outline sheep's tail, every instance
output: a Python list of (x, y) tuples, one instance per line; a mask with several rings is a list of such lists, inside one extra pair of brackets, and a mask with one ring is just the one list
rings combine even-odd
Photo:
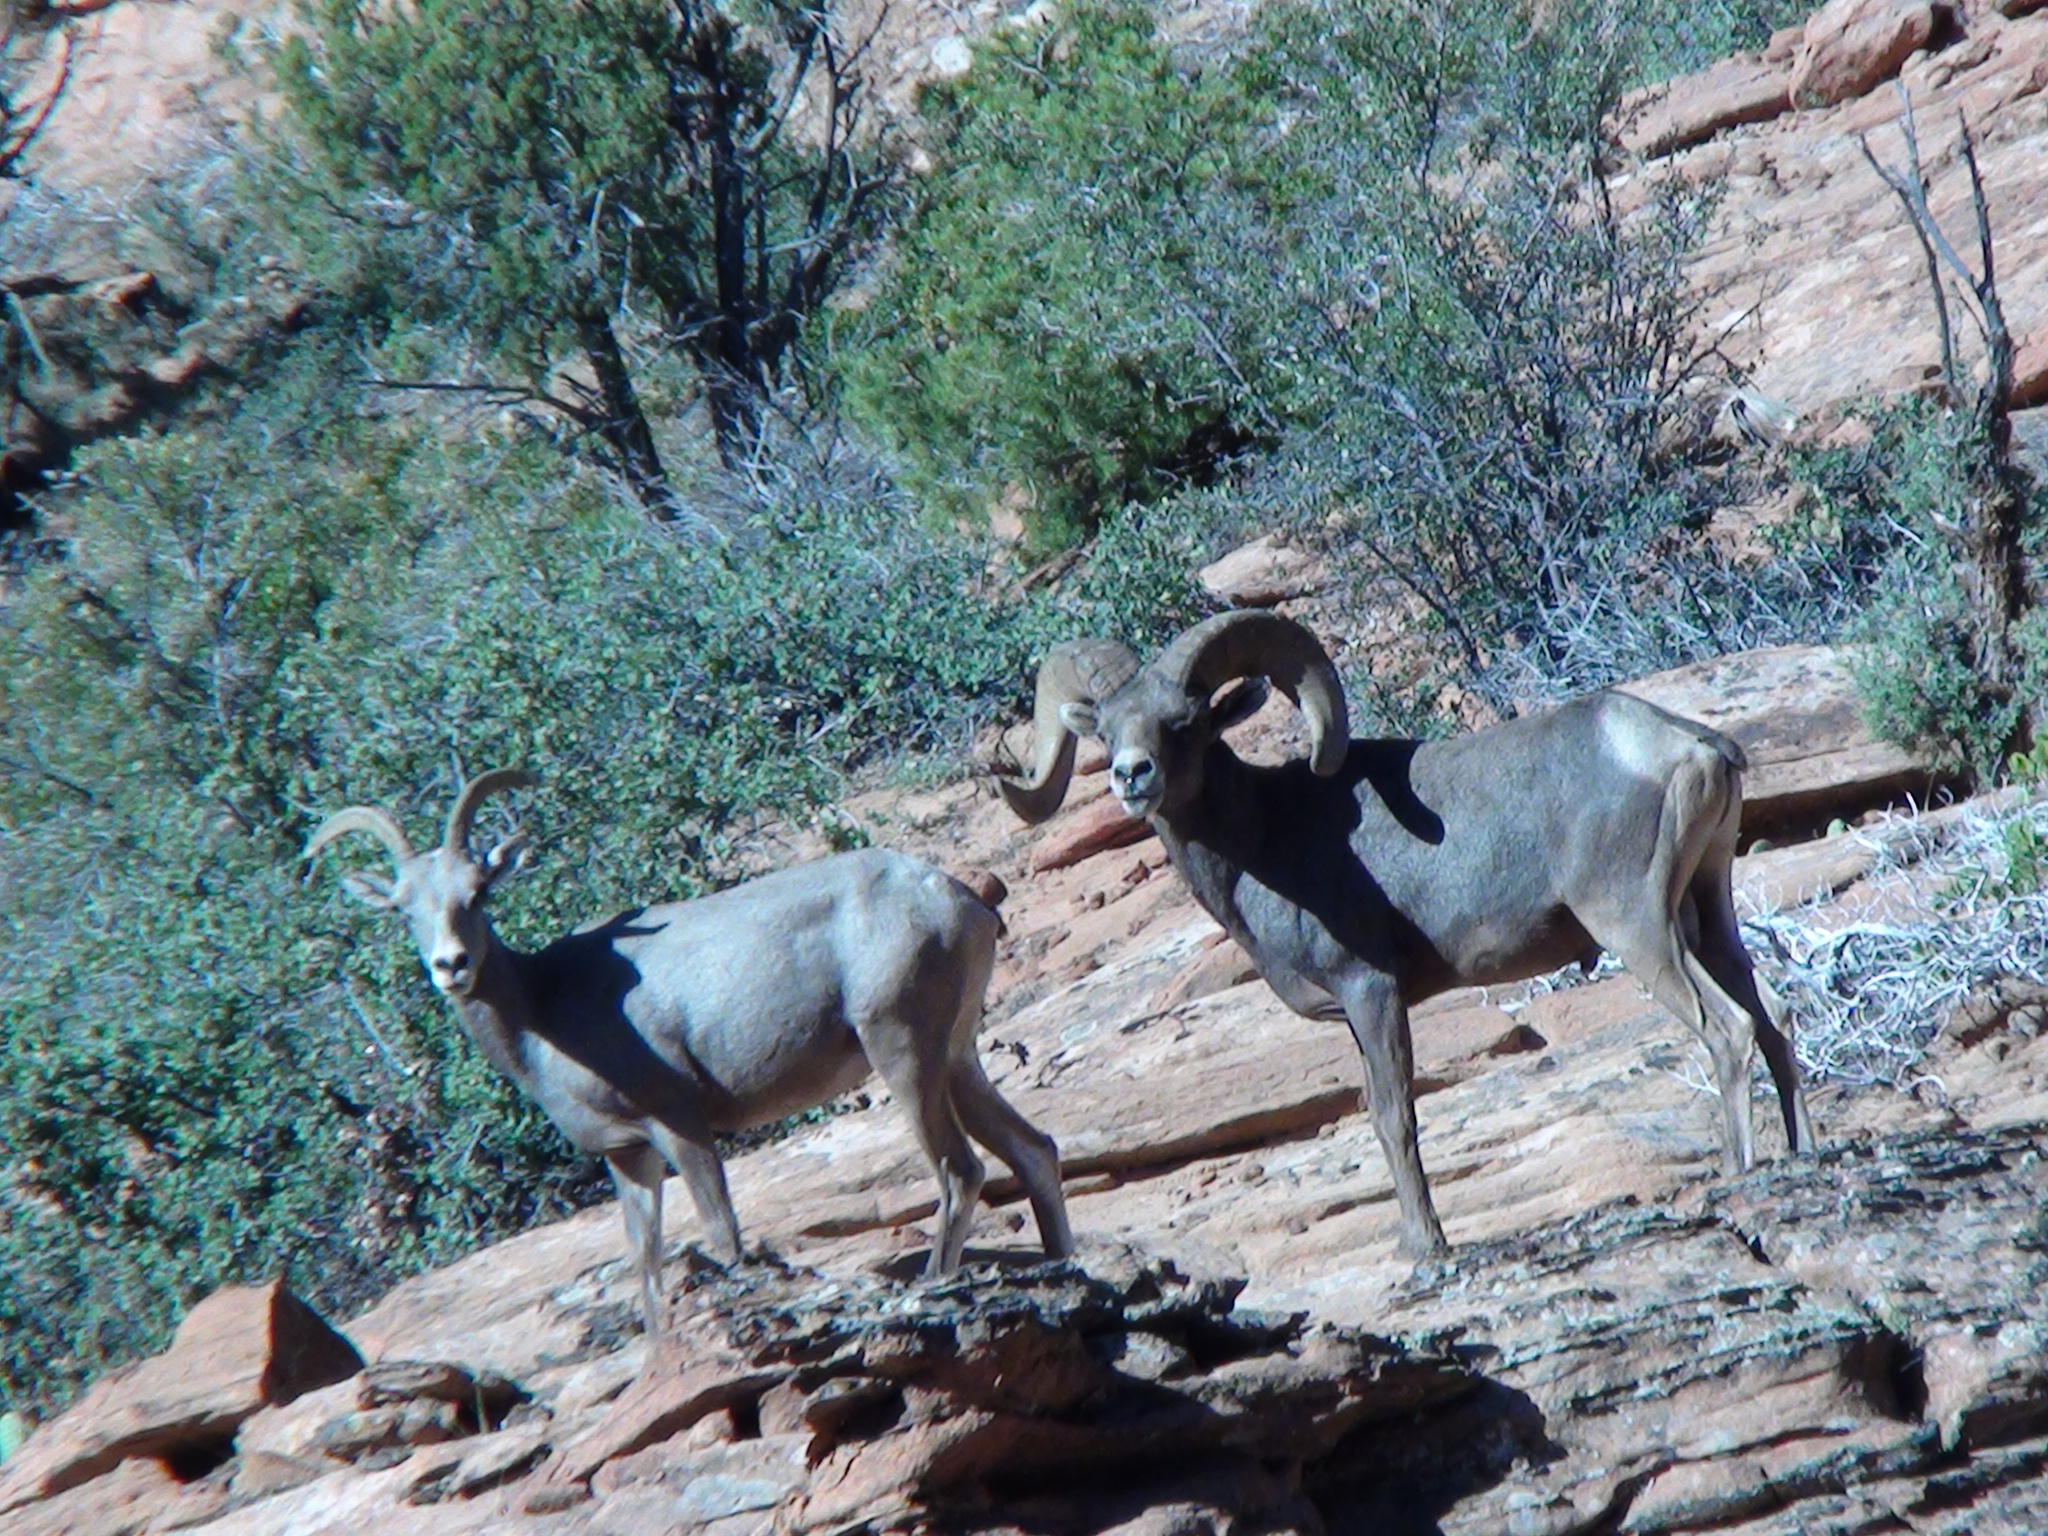
[(991, 871), (985, 868), (975, 867), (953, 873), (952, 878), (977, 900), (997, 916), (999, 934), (1007, 934), (1008, 928), (1001, 915), (1000, 908), (1009, 893), (1006, 884)]

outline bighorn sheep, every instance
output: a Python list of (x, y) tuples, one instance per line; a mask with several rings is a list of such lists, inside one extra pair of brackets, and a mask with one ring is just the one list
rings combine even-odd
[[(1745, 1170), (1755, 1160), (1748, 1079), (1753, 1043), (1763, 1047), (1794, 1151), (1810, 1148), (1812, 1135), (1791, 1044), (1761, 1000), (1733, 907), (1730, 878), (1738, 828), (1744, 755), (1727, 737), (1622, 693), (1594, 693), (1546, 713), (1448, 741), (1350, 740), (1341, 683), (1312, 633), (1277, 614), (1232, 611), (1190, 628), (1148, 664), (1113, 640), (1078, 640), (1056, 647), (1039, 670), (1031, 776), (1000, 783), (1010, 807), (1030, 823), (1057, 810), (1073, 769), (1075, 732), (1099, 735), (1110, 753), (1111, 789), (1128, 814), (1147, 816), (1197, 899), (1245, 949), (1279, 997), (1304, 1016), (1345, 1016), (1364, 1060), (1369, 1108), (1401, 1202), (1403, 1253), (1422, 1258), (1446, 1248), (1418, 1154), (1408, 1005), (1457, 986), (1508, 983), (1611, 951), (1708, 1045), (1719, 1087), (1727, 1167)], [(1269, 681), (1298, 704), (1311, 730), (1311, 758), (1270, 768), (1246, 765), (1219, 738), (1264, 701)]]
[(498, 940), (483, 905), (493, 885), (524, 863), (525, 837), (516, 834), (479, 859), (467, 848), (472, 818), (489, 795), (536, 782), (518, 769), (476, 776), (455, 800), (440, 847), (416, 854), (393, 815), (357, 805), (326, 818), (306, 845), (307, 860), (349, 831), (373, 834), (396, 860), (392, 879), (354, 872), (344, 885), (363, 902), (404, 916), (428, 973), (488, 1060), (532, 1098), (580, 1151), (605, 1157), (619, 1195), (629, 1251), (636, 1257), (648, 1332), (657, 1332), (664, 1159), (684, 1177), (716, 1256), (736, 1261), (741, 1240), (713, 1134), (782, 1118), (832, 1098), (880, 1071), (939, 1176), (938, 1230), (927, 1272), (943, 1273), (958, 1266), (985, 1171), (966, 1136), (984, 1143), (1015, 1171), (1031, 1200), (1045, 1252), (1059, 1258), (1072, 1250), (1055, 1145), (1002, 1099), (984, 1075), (974, 1042), (999, 930), (997, 914), (951, 877), (909, 857), (879, 849), (846, 853), (756, 879), (698, 900), (639, 908), (581, 928), (531, 955)]

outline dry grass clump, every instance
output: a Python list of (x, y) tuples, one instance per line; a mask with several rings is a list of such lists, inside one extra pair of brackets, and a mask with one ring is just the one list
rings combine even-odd
[(1881, 889), (1891, 885), (1911, 899), (1897, 903), (1903, 918), (1831, 924), (1817, 905), (1762, 911), (1745, 919), (1743, 931), (1760, 968), (1797, 1020), (1799, 1060), (1809, 1077), (1858, 1085), (1914, 1086), (1927, 1054), (1946, 1028), (1979, 997), (2048, 988), (2048, 802), (2037, 798), (1997, 811), (1967, 811), (1935, 838), (1871, 835), (1879, 853), (1870, 880)]

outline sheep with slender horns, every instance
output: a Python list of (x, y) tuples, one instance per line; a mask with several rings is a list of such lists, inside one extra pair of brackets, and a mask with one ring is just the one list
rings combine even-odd
[(536, 782), (522, 770), (496, 770), (471, 779), (454, 803), (439, 847), (416, 854), (394, 816), (367, 805), (338, 811), (319, 826), (305, 849), (308, 860), (349, 831), (374, 835), (396, 861), (392, 878), (353, 872), (344, 884), (360, 900), (404, 916), (429, 975), (487, 1059), (531, 1097), (579, 1150), (605, 1158), (617, 1191), (649, 1332), (657, 1332), (664, 1161), (684, 1177), (716, 1257), (737, 1260), (741, 1239), (713, 1134), (791, 1116), (847, 1091), (878, 1070), (903, 1109), (939, 1178), (938, 1230), (927, 1272), (941, 1274), (958, 1266), (985, 1173), (969, 1135), (1013, 1168), (1030, 1199), (1046, 1253), (1059, 1258), (1072, 1250), (1055, 1144), (1004, 1101), (985, 1077), (974, 1041), (1000, 930), (996, 912), (944, 872), (898, 853), (867, 849), (784, 870), (697, 900), (649, 906), (580, 928), (535, 953), (519, 953), (498, 940), (483, 906), (490, 889), (524, 862), (526, 841), (517, 833), (478, 859), (468, 847), (472, 818), (488, 796)]
[[(1402, 1206), (1402, 1252), (1421, 1258), (1446, 1248), (1419, 1158), (1408, 1007), (1453, 987), (1518, 981), (1610, 950), (1707, 1044), (1719, 1090), (1726, 1167), (1739, 1172), (1755, 1161), (1748, 1073), (1754, 1046), (1762, 1046), (1794, 1152), (1813, 1144), (1791, 1041), (1760, 999), (1730, 891), (1745, 758), (1728, 737), (1622, 693), (1595, 693), (1548, 712), (1448, 741), (1350, 740), (1340, 680), (1311, 632), (1278, 614), (1238, 611), (1191, 627), (1148, 663), (1117, 642), (1086, 639), (1057, 646), (1040, 667), (1031, 775), (1000, 783), (1007, 802), (1025, 821), (1041, 822), (1059, 808), (1073, 767), (1074, 733), (1100, 735), (1110, 755), (1111, 789), (1127, 814), (1147, 817), (1198, 900), (1247, 952), (1282, 1001), (1307, 1017), (1344, 1016), (1364, 1060), (1368, 1105)], [(1246, 765), (1220, 737), (1261, 705), (1271, 683), (1296, 702), (1309, 723), (1310, 759), (1272, 767)]]

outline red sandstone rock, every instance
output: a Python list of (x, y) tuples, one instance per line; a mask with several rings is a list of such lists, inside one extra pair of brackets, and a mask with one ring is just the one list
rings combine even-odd
[(955, 878), (986, 905), (993, 909), (999, 907), (1008, 894), (1008, 886), (991, 871), (980, 867), (964, 868), (954, 872)]
[(1238, 944), (1219, 930), (1211, 935), (1200, 957), (1184, 969), (1154, 996), (1153, 1007), (1159, 1011), (1165, 1011), (1215, 994), (1257, 979), (1259, 974), (1256, 965)]
[(224, 1483), (212, 1480), (195, 1486), (180, 1482), (162, 1462), (148, 1456), (124, 1461), (105, 1475), (9, 1513), (1, 1524), (9, 1536), (131, 1536), (206, 1521), (221, 1513), (228, 1494)]
[[(1714, 232), (1692, 262), (1695, 281), (1714, 297), (1704, 321), (1753, 387), (1787, 404), (1819, 434), (1872, 398), (1924, 390), (1937, 343), (1922, 254), (1897, 201), (1861, 157), (1859, 133), (1891, 164), (1900, 160), (1899, 95), (1888, 86), (1838, 104), (1720, 130), (1711, 139), (1613, 183), (1624, 207), (1645, 197), (1662, 176), (1723, 181)], [(2000, 285), (2009, 323), (2021, 342), (2048, 334), (2048, 248), (2039, 237), (2038, 209), (2048, 194), (2048, 15), (2039, 10), (2011, 22), (1981, 8), (1959, 8), (1960, 38), (1909, 58), (1900, 76), (1913, 100), (1935, 211), (1960, 248), (1975, 249), (1969, 224), (1967, 176), (1954, 150), (1957, 111), (1973, 125), (1999, 254)], [(2048, 399), (2042, 368), (2023, 360), (2016, 400)], [(1978, 360), (1972, 338), (1964, 337), (1966, 367)], [(1695, 87), (1681, 80), (1669, 87), (1675, 100)]]
[(1141, 842), (1156, 836), (1147, 820), (1127, 815), (1113, 797), (1104, 796), (1057, 818), (1032, 853), (1031, 866), (1035, 872), (1044, 873), (1067, 868), (1099, 853)]
[(91, 1480), (129, 1458), (223, 1449), (240, 1425), (266, 1405), (288, 1403), (302, 1394), (353, 1375), (363, 1364), (352, 1346), (278, 1282), (256, 1287), (228, 1287), (204, 1299), (185, 1317), (166, 1353), (103, 1380), (61, 1416), (41, 1428), (0, 1474), (0, 1513)]
[[(775, 1529), (775, 1512), (804, 1487), (810, 1475), (806, 1457), (809, 1435), (784, 1433), (662, 1457), (650, 1449), (606, 1468), (612, 1482), (598, 1509), (602, 1528), (616, 1531), (683, 1532), (712, 1526), (722, 1536)], [(749, 1516), (760, 1524), (746, 1524)]]
[(1750, 764), (1744, 778), (1744, 829), (1749, 832), (1787, 827), (1813, 828), (1840, 814), (1851, 815), (1909, 792), (1925, 796), (1933, 778), (1928, 764), (1909, 751), (1875, 739), (1865, 724), (1845, 655), (1830, 647), (1784, 646), (1718, 658), (1625, 684), (1621, 690), (1727, 733), (1744, 749)]
[(1624, 101), (1618, 115), (1621, 143), (1633, 153), (1657, 157), (1696, 144), (1734, 126), (1767, 121), (1790, 109), (1789, 70), (1784, 62), (1740, 55), (1694, 75), (1644, 88)]
[(1896, 75), (1911, 55), (1930, 41), (1937, 27), (1937, 7), (1926, 0), (1832, 0), (1806, 22), (1803, 46), (1793, 65), (1789, 85), (1791, 100), (1800, 107), (1822, 107), (1860, 97)]
[[(1685, 1081), (1686, 1034), (1624, 978), (1550, 992), (1527, 1004), (1464, 993), (1415, 1011), (1418, 1073), (1447, 1049), (1465, 1064), (1422, 1101), (1423, 1145), (1459, 1261), (1447, 1280), (1418, 1282), (1392, 1251), (1392, 1193), (1366, 1116), (1342, 1112), (1282, 1125), (1323, 1068), (1356, 1091), (1356, 1058), (1342, 1024), (1295, 1019), (1255, 985), (1149, 1018), (1148, 1003), (1215, 930), (1192, 917), (1171, 936), (1116, 950), (1089, 981), (995, 1026), (1030, 1058), (990, 1052), (1005, 1092), (1089, 1165), (1110, 1150), (1118, 1170), (1069, 1180), (1084, 1260), (1104, 1273), (1105, 1234), (1124, 1230), (1178, 1259), (1209, 1245), (1255, 1278), (1246, 1304), (1422, 1334), (1455, 1331), (1490, 1385), (1458, 1406), (1390, 1413), (1350, 1407), (1378, 1367), (1314, 1347), (1225, 1358), (1207, 1369), (1161, 1334), (1139, 1334), (1111, 1359), (1120, 1375), (1181, 1390), (1243, 1433), (1285, 1431), (1318, 1458), (1301, 1481), (1368, 1530), (1375, 1512), (1426, 1507), (1445, 1533), (1585, 1527), (1627, 1505), (1617, 1528), (1769, 1533), (1825, 1528), (1843, 1499), (1901, 1508), (1966, 1497), (1942, 1532), (2044, 1529), (2028, 1520), (2028, 1428), (2048, 1415), (2028, 1313), (2040, 1171), (2023, 1133), (1944, 1165), (1947, 1131), (1903, 1155), (1840, 1163), (1859, 1113), (1830, 1092), (1816, 1097), (1822, 1158), (1770, 1165), (1704, 1218), (1715, 1138), (1711, 1101)], [(387, 1472), (252, 1466), (229, 1485), (265, 1494), (221, 1523), (222, 1536), (689, 1531), (768, 1536), (853, 1510), (912, 1529), (928, 1519), (924, 1504), (1038, 1487), (1037, 1503), (994, 1507), (975, 1529), (1028, 1530), (1315, 1528), (1313, 1509), (1289, 1510), (1286, 1482), (1225, 1448), (1179, 1458), (1168, 1475), (1125, 1444), (1039, 1421), (1074, 1400), (1074, 1361), (1013, 1334), (925, 1333), (946, 1289), (908, 1285), (892, 1298), (902, 1338), (855, 1363), (853, 1410), (834, 1413), (815, 1377), (748, 1387), (761, 1440), (734, 1439), (749, 1416), (737, 1402), (602, 1462), (588, 1483), (542, 1485), (514, 1455), (543, 1432), (562, 1445), (629, 1444), (691, 1391), (677, 1373), (743, 1374), (751, 1362), (691, 1316), (627, 1395), (605, 1403), (621, 1373), (563, 1365), (553, 1422), (512, 1439), (430, 1446)], [(812, 1241), (798, 1231), (856, 1198), (899, 1217), (930, 1190), (890, 1111), (851, 1114), (732, 1163), (762, 1221), (749, 1235), (843, 1277), (922, 1251), (871, 1225)], [(567, 1353), (584, 1308), (625, 1292), (591, 1277), (618, 1269), (611, 1244), (567, 1245), (544, 1229), (491, 1252), (379, 1323), (389, 1354), (501, 1361), (442, 1339), (471, 1314), (487, 1339), (518, 1340), (495, 1320), (520, 1317)], [(1958, 1101), (2043, 1106), (2048, 1054), (1991, 1059), (2001, 1035), (1936, 1068)], [(1913, 1422), (1896, 1395), (1924, 1346), (1925, 1422)], [(1005, 1231), (1010, 1207), (988, 1213), (975, 1243)]]
[(2013, 367), (2013, 383), (2009, 404), (2015, 411), (2048, 404), (2048, 335), (2038, 335), (2021, 340), (2016, 346)]
[(542, 1473), (549, 1484), (585, 1484), (608, 1463), (677, 1436), (708, 1415), (739, 1402), (752, 1403), (788, 1376), (787, 1370), (761, 1370), (728, 1350), (716, 1347), (707, 1333), (693, 1332), (654, 1340), (640, 1378), (624, 1391), (597, 1422), (558, 1448)]
[(358, 1408), (359, 1381), (354, 1377), (303, 1394), (288, 1404), (263, 1408), (244, 1422), (236, 1436), (238, 1450), (256, 1452), (287, 1458), (308, 1458), (323, 1455), (316, 1441), (323, 1427), (332, 1420)]
[(523, 1426), (470, 1437), (415, 1456), (406, 1465), (413, 1475), (406, 1501), (416, 1505), (471, 1499), (521, 1477), (545, 1456), (550, 1449), (545, 1428)]
[(1804, 20), (1781, 28), (1772, 33), (1760, 55), (1767, 61), (1777, 63), (1788, 63), (1795, 57), (1804, 40)]
[(1212, 595), (1231, 606), (1253, 608), (1267, 607), (1317, 591), (1327, 579), (1326, 567), (1314, 556), (1281, 543), (1274, 535), (1266, 535), (1221, 557), (1197, 573), (1199, 582)]

